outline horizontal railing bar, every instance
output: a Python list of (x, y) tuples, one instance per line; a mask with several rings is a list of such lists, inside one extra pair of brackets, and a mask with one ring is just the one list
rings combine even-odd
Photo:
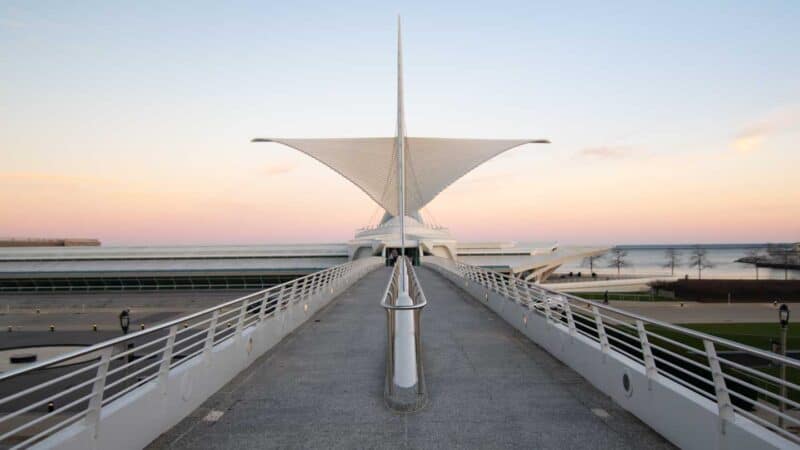
[(37, 440), (41, 439), (59, 428), (63, 428), (78, 420), (82, 419), (87, 414), (87, 410), (82, 410), (46, 429), (34, 435), (12, 447), (11, 448), (12, 450), (26, 447), (29, 443), (33, 443)]
[(163, 336), (156, 339), (147, 342), (137, 347), (132, 347), (122, 352), (113, 354), (110, 358), (111, 361), (117, 360), (125, 357), (149, 347), (151, 347), (155, 344), (159, 343), (166, 340), (169, 336)]
[[(603, 312), (607, 312), (636, 321), (640, 320), (646, 324), (658, 326), (669, 330), (701, 340), (706, 340), (733, 349), (741, 350), (754, 355), (795, 368), (800, 369), (800, 361), (733, 341), (728, 339), (708, 334), (637, 314), (588, 299), (581, 298), (570, 294), (552, 291), (542, 286), (533, 286), (534, 282), (524, 281), (530, 285), (531, 290), (540, 292), (546, 295), (562, 296), (570, 300), (569, 301), (596, 307)], [(499, 292), (495, 286), (503, 283), (508, 284), (509, 276), (475, 266), (472, 271), (479, 270), (488, 274), (487, 281), (491, 276), (491, 282), (485, 281), (479, 277), (475, 281), (494, 291)], [(457, 269), (459, 265), (466, 266), (462, 263), (452, 262)], [(522, 282), (524, 280), (516, 280)]]
[(702, 389), (702, 388), (695, 384), (689, 382), (684, 379), (677, 376), (674, 373), (665, 371), (663, 368), (657, 368), (659, 375), (663, 376), (682, 386), (711, 401), (716, 403), (715, 396), (711, 393)]
[[(37, 370), (79, 357), (117, 344), (152, 334), (203, 316), (207, 314), (211, 314), (215, 311), (221, 311), (229, 307), (240, 305), (242, 302), (275, 290), (280, 289), (284, 285), (277, 285), (229, 301), (194, 313), (171, 320), (148, 329), (135, 332), (115, 338), (61, 355), (21, 368), (6, 372), (0, 374), (0, 382), (19, 375)], [(295, 283), (296, 284), (316, 274), (312, 273), (283, 284)], [(321, 274), (337, 269), (332, 267), (316, 273)]]
[[(4, 440), (20, 431), (39, 423), (48, 418), (60, 413), (62, 411), (54, 410), (44, 415), (27, 422), (1, 435), (0, 436), (0, 441)], [(89, 393), (58, 409), (66, 410), (80, 403), (88, 400), (92, 397), (93, 393)]]
[(765, 372), (761, 372), (726, 359), (720, 357), (719, 360), (722, 363), (751, 374), (764, 379), (770, 382), (774, 385), (779, 386), (783, 385), (795, 391), (800, 391), (800, 386), (787, 380), (783, 380)]
[(800, 437), (791, 433), (775, 424), (774, 424), (747, 411), (740, 407), (733, 405), (735, 411), (753, 421), (760, 424), (771, 431), (775, 432), (781, 435), (786, 438), (795, 442), (800, 442)]
[(767, 413), (770, 413), (775, 416), (781, 417), (794, 423), (800, 426), (800, 420), (784, 413), (764, 403), (760, 403), (756, 400), (746, 397), (739, 393), (734, 390), (729, 390), (729, 393), (737, 398), (738, 398), (751, 404), (752, 406), (757, 407)]
[(39, 400), (20, 409), (6, 415), (0, 418), (0, 423), (4, 422), (27, 412), (37, 407), (42, 406), (54, 400), (76, 391), (82, 388), (86, 388), (99, 378), (96, 375), (95, 377), (62, 391), (60, 391), (44, 399)]
[(131, 373), (126, 374), (119, 379), (107, 384), (104, 388), (104, 392), (107, 391), (141, 373), (154, 367), (161, 364), (161, 360), (157, 360), (157, 361), (142, 367)]
[(144, 384), (157, 378), (158, 374), (156, 373), (146, 377), (141, 380), (138, 380), (134, 383), (109, 396), (108, 398), (103, 398), (102, 405), (104, 406), (110, 403), (120, 397), (139, 387)]
[[(75, 377), (105, 365), (112, 365), (112, 370), (104, 369), (102, 377), (105, 381), (99, 400), (101, 407), (158, 377), (157, 367), (166, 363), (168, 369), (189, 361), (206, 351), (209, 333), (215, 347), (272, 317), (292, 304), (309, 300), (328, 290), (333, 294), (343, 281), (372, 267), (375, 261), (361, 261), (336, 266), (249, 294), (206, 309), (171, 320), (148, 329), (124, 335), (8, 372), (0, 374), (0, 382), (35, 371), (58, 367), (63, 363), (91, 355), (98, 354), (84, 366), (0, 399), (0, 404), (5, 404), (37, 393), (60, 382), (68, 382)], [(26, 405), (0, 418), (0, 423), (6, 423), (50, 402), (96, 384), (102, 376), (96, 376)], [(98, 394), (92, 392), (21, 425), (0, 436), (3, 440), (66, 411)], [(36, 441), (88, 414), (88, 406), (70, 417), (57, 419), (56, 424), (26, 439), (22, 444)], [(169, 348), (165, 343), (171, 336), (165, 332), (174, 327)], [(123, 347), (138, 340), (143, 342), (138, 346)], [(422, 296), (418, 285), (413, 295)], [(106, 352), (105, 360), (100, 358), (100, 352)], [(172, 353), (169, 362), (165, 360), (167, 353)], [(213, 330), (209, 322), (216, 321)], [(138, 357), (136, 352), (148, 352)], [(118, 378), (109, 383), (109, 378)]]
[(662, 336), (646, 329), (645, 331), (648, 335), (648, 337), (653, 337), (657, 339), (668, 343), (676, 346), (685, 350), (690, 353), (705, 357), (706, 353), (697, 348), (680, 342), (673, 339)]
[[(682, 361), (683, 361), (703, 370), (711, 371), (710, 366), (705, 365), (699, 362), (687, 357), (671, 351), (654, 343), (650, 342), (651, 348), (659, 350)], [(654, 354), (654, 358), (658, 361), (664, 359), (661, 356)]]
[(42, 383), (36, 385), (6, 397), (0, 398), (0, 404), (6, 403), (29, 394), (33, 393), (51, 385), (73, 377), (79, 374), (94, 368), (97, 368), (101, 363), (98, 357), (97, 361), (87, 366), (68, 373)]

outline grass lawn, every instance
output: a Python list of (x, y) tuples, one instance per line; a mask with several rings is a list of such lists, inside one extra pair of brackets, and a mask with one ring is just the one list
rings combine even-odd
[[(771, 350), (770, 339), (780, 342), (780, 329), (778, 323), (705, 323), (701, 324), (682, 324), (681, 326), (734, 341), (764, 350)], [(648, 330), (670, 339), (703, 350), (703, 345), (699, 340), (664, 328), (653, 326), (648, 326)], [(796, 350), (800, 349), (800, 324), (793, 327), (790, 323), (787, 336), (787, 349)], [(688, 355), (687, 351), (676, 346), (651, 337), (651, 342), (693, 359), (700, 360), (705, 364), (704, 357), (697, 355)], [(740, 373), (740, 377), (767, 390), (774, 392), (778, 391), (776, 386), (761, 379), (757, 379)], [(800, 384), (800, 371), (787, 367), (787, 380), (796, 384)], [(758, 370), (777, 377), (779, 373), (778, 367), (772, 366), (758, 367)], [(789, 390), (789, 397), (796, 401), (800, 401), (800, 392)], [(716, 346), (718, 351), (729, 350), (721, 346)]]

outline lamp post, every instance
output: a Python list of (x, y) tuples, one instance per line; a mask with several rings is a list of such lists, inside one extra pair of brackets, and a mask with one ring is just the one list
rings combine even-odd
[(129, 327), (130, 323), (130, 316), (129, 311), (128, 309), (124, 309), (119, 315), (119, 321), (123, 334), (127, 334), (128, 332)]
[[(781, 353), (785, 358), (787, 350), (787, 334), (790, 312), (789, 307), (785, 304), (781, 304), (779, 311), (779, 318), (781, 330)], [(782, 382), (780, 389), (781, 394), (780, 409), (781, 413), (785, 413), (785, 404), (784, 400), (787, 394), (786, 384), (786, 365), (782, 362), (781, 364), (780, 375)], [(778, 421), (779, 427), (783, 427), (783, 417), (779, 416)]]

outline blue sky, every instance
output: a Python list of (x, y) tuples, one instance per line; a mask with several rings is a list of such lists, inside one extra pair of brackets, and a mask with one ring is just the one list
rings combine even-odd
[[(226, 194), (212, 189), (219, 177), (231, 180), (251, 167), (288, 168), (283, 180), (270, 180), (265, 195), (313, 176), (318, 187), (335, 193), (355, 214), (334, 226), (329, 239), (347, 238), (369, 213), (356, 217), (355, 211), (374, 208), (358, 191), (285, 149), (247, 145), (248, 138), (259, 135), (298, 137), (391, 135), (394, 131), (395, 23), (398, 12), (403, 18), (407, 121), (411, 135), (467, 137), (548, 137), (555, 143), (551, 147), (516, 150), (475, 171), (430, 206), (466, 238), (488, 238), (510, 223), (503, 237), (524, 240), (541, 237), (573, 241), (620, 241), (631, 235), (613, 220), (599, 220), (598, 229), (584, 233), (558, 224), (541, 228), (541, 211), (520, 216), (513, 208), (535, 209), (547, 201), (540, 197), (505, 210), (485, 205), (495, 225), (481, 229), (487, 215), (454, 209), (459, 194), (470, 198), (469, 180), (508, 176), (521, 178), (515, 186), (492, 185), (498, 197), (520, 189), (558, 198), (562, 185), (580, 186), (608, 201), (609, 216), (620, 216), (614, 206), (627, 193), (607, 180), (631, 180), (631, 170), (672, 170), (677, 184), (685, 177), (707, 176), (708, 181), (680, 190), (681, 197), (714, 193), (713, 202), (729, 201), (730, 209), (719, 209), (719, 221), (742, 207), (758, 208), (761, 200), (788, 189), (789, 200), (770, 204), (784, 225), (756, 221), (723, 237), (736, 240), (797, 240), (800, 221), (800, 190), (792, 185), (800, 117), (800, 2), (557, 2), (407, 2), (382, 4), (375, 2), (82, 2), (8, 1), (0, 3), (0, 146), (0, 173), (12, 178), (10, 188), (26, 192), (25, 175), (35, 174), (38, 196), (26, 200), (43, 206), (58, 201), (64, 185), (42, 186), (42, 178), (67, 175), (102, 180), (67, 197), (83, 199), (74, 208), (93, 202), (86, 190), (110, 188), (108, 178), (141, 188), (140, 195), (155, 196), (167, 191), (175, 203)], [(160, 230), (127, 234), (111, 221), (87, 221), (64, 228), (40, 228), (29, 232), (98, 234), (113, 242), (141, 242), (175, 238), (176, 234)], [(636, 241), (714, 240), (713, 229), (700, 227), (671, 237), (667, 231), (637, 234)], [(285, 232), (288, 223), (247, 239), (314, 239)], [(0, 229), (0, 235), (25, 233), (33, 217)], [(227, 231), (222, 225), (192, 239), (216, 243)], [(254, 185), (229, 182), (227, 195), (237, 196)], [(679, 221), (680, 197), (661, 220)], [(697, 161), (695, 169), (682, 175), (680, 161)], [(742, 186), (742, 177), (771, 178), (772, 185), (755, 180)], [(566, 190), (563, 201), (582, 201), (579, 193)], [(21, 199), (0, 199), (7, 212)], [(647, 198), (634, 205), (650, 216)], [(667, 202), (669, 186), (652, 198)], [(742, 192), (759, 192), (757, 196), (743, 203)], [(310, 210), (325, 208), (308, 199)], [(562, 213), (553, 203), (550, 214)], [(658, 180), (669, 185), (670, 175)]]

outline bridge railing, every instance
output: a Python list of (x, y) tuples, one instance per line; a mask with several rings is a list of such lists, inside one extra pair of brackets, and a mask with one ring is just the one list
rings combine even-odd
[[(96, 439), (102, 409), (156, 381), (165, 396), (169, 373), (198, 358), (210, 361), (214, 352), (229, 341), (243, 340), (243, 335), (260, 326), (286, 328), (289, 323), (298, 324), (300, 319), (272, 321), (287, 315), (309, 313), (319, 306), (312, 299), (332, 296), (336, 290), (345, 287), (366, 273), (382, 264), (381, 258), (367, 258), (336, 266), (301, 277), (141, 331), (135, 332), (21, 368), (0, 374), (0, 447), (22, 448), (36, 444), (73, 424), (82, 423), (93, 430)], [(240, 346), (250, 354), (254, 343), (251, 339)]]
[(388, 406), (398, 411), (411, 412), (423, 408), (427, 398), (423, 369), (420, 314), (423, 308), (428, 304), (410, 259), (402, 256), (397, 259), (380, 304), (387, 312), (387, 359), (385, 387), (385, 398)]
[[(663, 377), (714, 403), (724, 433), (725, 423), (745, 419), (796, 444), (800, 443), (797, 432), (800, 428), (800, 361), (771, 352), (687, 328), (635, 314), (594, 301), (550, 290), (542, 286), (490, 270), (437, 257), (426, 257), (426, 261), (461, 277), (466, 285), (475, 283), (486, 289), (483, 300), (488, 301), (490, 291), (527, 308), (528, 312), (543, 317), (546, 323), (559, 328), (570, 336), (581, 336), (594, 342), (603, 354), (613, 353), (639, 365), (650, 383)], [(782, 379), (778, 374), (781, 367), (788, 371), (788, 377)], [(527, 315), (522, 319), (526, 327), (530, 319)]]

